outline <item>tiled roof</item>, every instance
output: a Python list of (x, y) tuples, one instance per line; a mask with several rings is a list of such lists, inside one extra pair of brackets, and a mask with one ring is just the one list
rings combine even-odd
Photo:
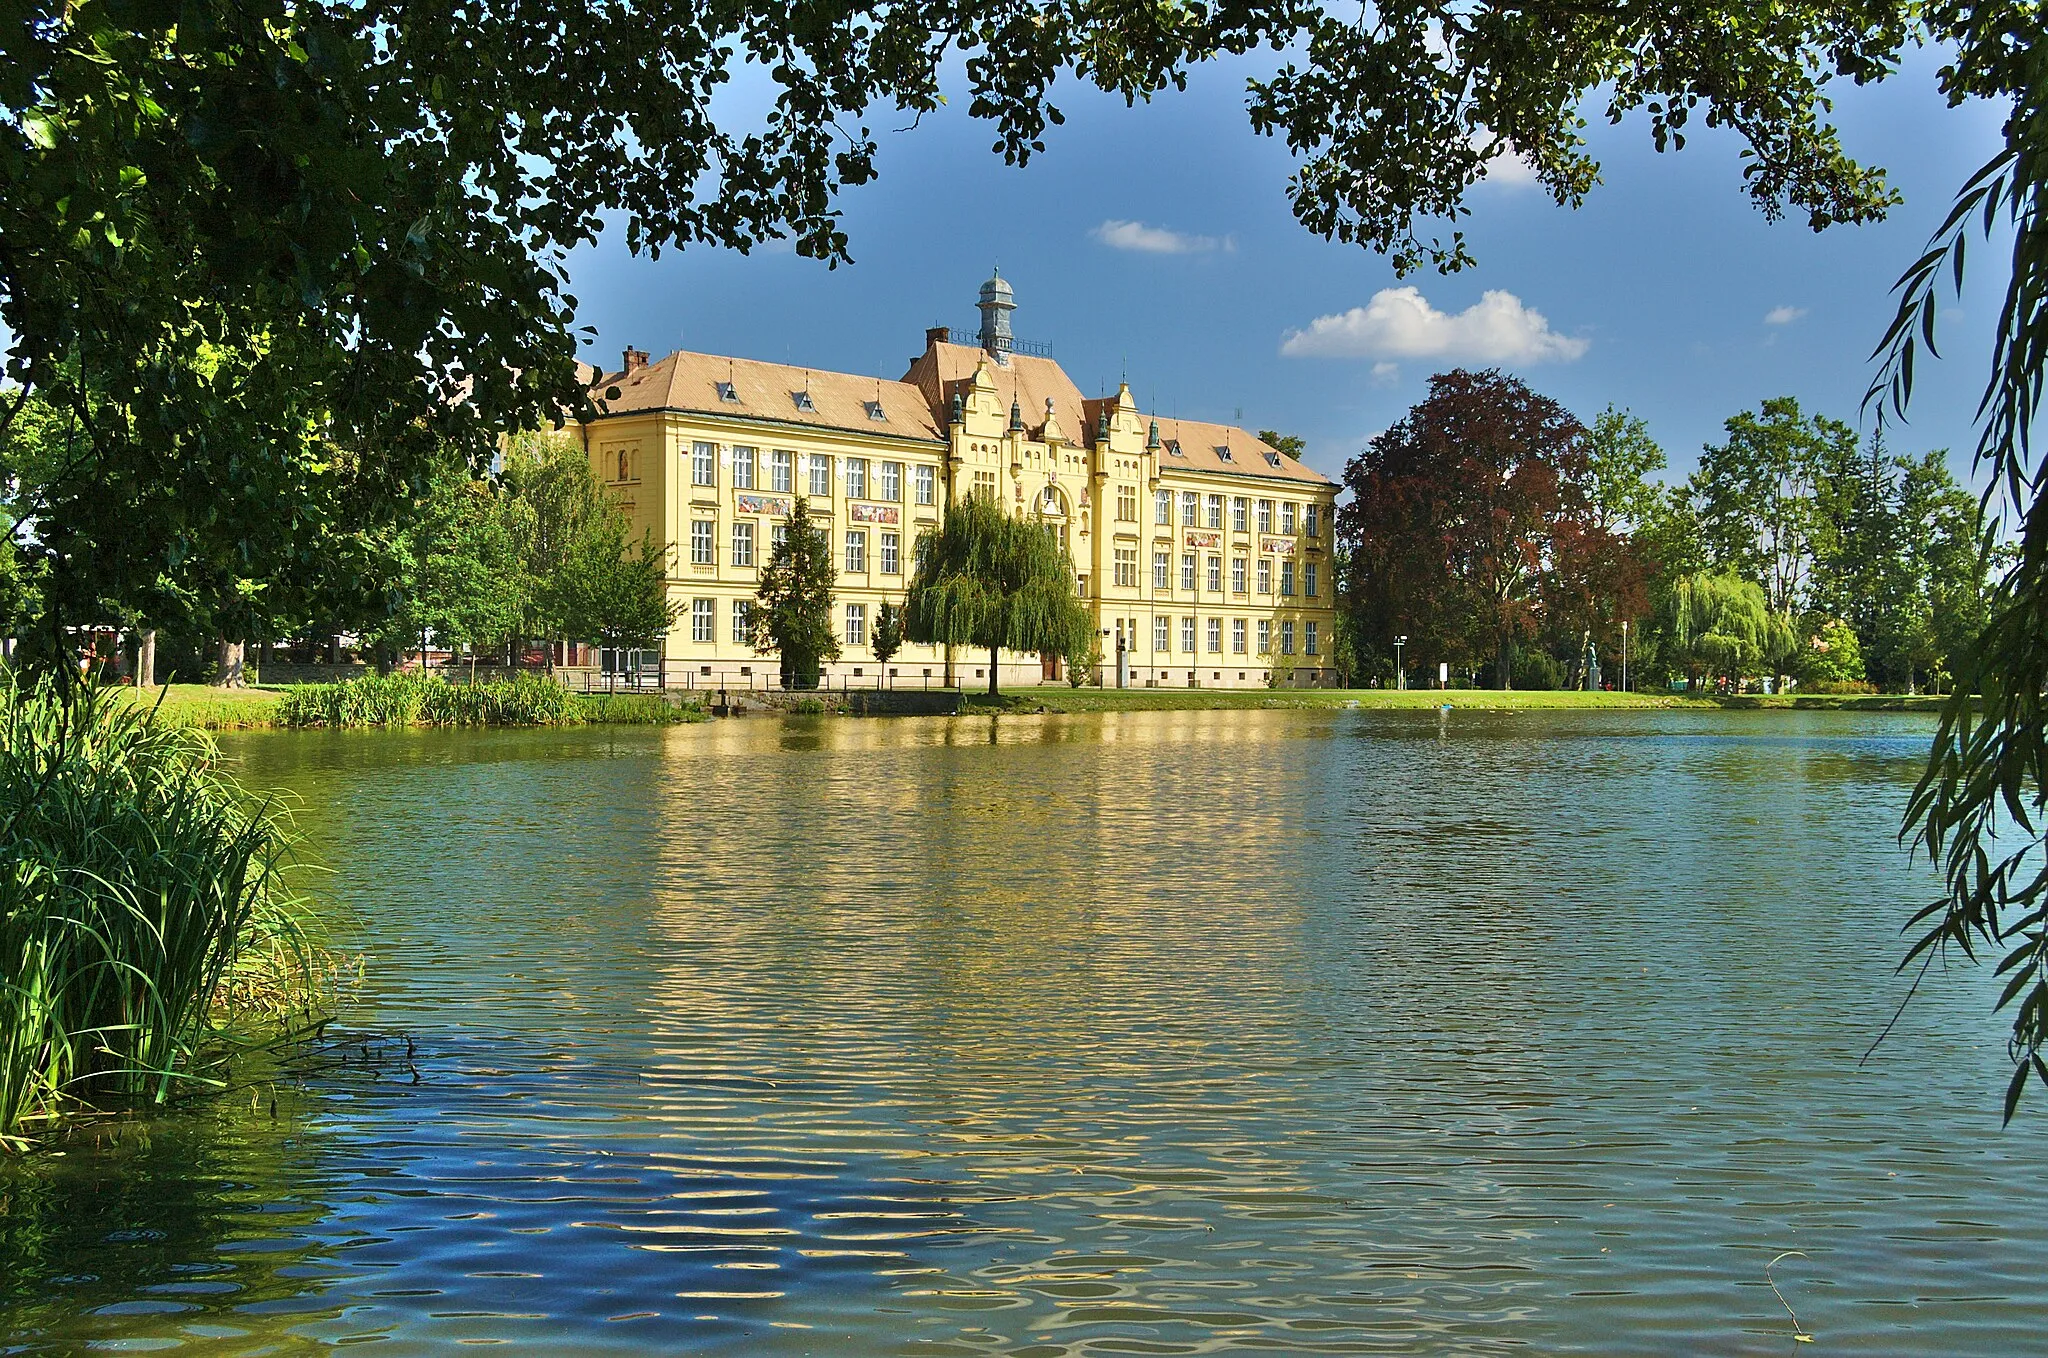
[[(1161, 416), (1157, 417), (1162, 446), (1158, 460), (1159, 469), (1256, 476), (1287, 481), (1320, 488), (1334, 487), (1336, 483), (1305, 465), (1284, 455), (1240, 428)], [(1171, 446), (1178, 444), (1180, 456), (1172, 455)], [(1221, 450), (1227, 449), (1230, 456), (1226, 459)]]
[[(888, 381), (793, 366), (680, 351), (628, 373), (608, 373), (592, 381), (592, 398), (605, 414), (620, 415), (667, 409), (943, 442), (952, 396), (971, 384), (984, 352), (975, 346), (933, 343), (915, 360), (902, 381)], [(1236, 427), (1158, 416), (1161, 444), (1178, 444), (1179, 457), (1161, 446), (1159, 468), (1275, 479), (1326, 489), (1336, 483)], [(1042, 438), (1048, 399), (1063, 436), (1072, 444), (1091, 444), (1101, 411), (1114, 406), (1114, 398), (1085, 399), (1058, 363), (1048, 359), (1013, 353), (1007, 363), (989, 367), (1003, 411), (1015, 400), (1032, 438)], [(732, 386), (734, 401), (720, 395), (723, 384)], [(809, 410), (798, 403), (797, 393), (808, 393)], [(869, 407), (877, 402), (883, 419), (872, 418)], [(1148, 433), (1152, 417), (1140, 414), (1141, 425)]]
[[(997, 390), (1000, 408), (1006, 413), (1014, 399), (1032, 438), (1041, 437), (1049, 398), (1062, 435), (1071, 444), (1085, 444), (1092, 440), (1093, 426), (1085, 423), (1084, 404), (1080, 391), (1055, 361), (1012, 353), (1007, 364), (991, 364), (990, 371)], [(913, 363), (904, 380), (923, 391), (937, 419), (945, 420), (954, 391), (968, 386), (985, 352), (978, 347), (934, 342)]]
[[(679, 351), (628, 373), (610, 373), (593, 383), (592, 398), (604, 413), (618, 415), (667, 409), (934, 441), (945, 437), (920, 389), (912, 384), (770, 363)], [(723, 399), (719, 385), (730, 384), (735, 400)], [(878, 402), (882, 419), (873, 418), (868, 407)], [(798, 400), (799, 393), (808, 393), (808, 410)], [(608, 389), (618, 390), (616, 399), (607, 399)]]

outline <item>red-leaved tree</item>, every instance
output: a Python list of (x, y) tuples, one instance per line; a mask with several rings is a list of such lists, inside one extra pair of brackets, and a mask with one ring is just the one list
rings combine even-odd
[(1406, 633), (1417, 656), (1475, 665), (1491, 660), (1498, 686), (1509, 687), (1515, 646), (1545, 624), (1563, 625), (1569, 616), (1610, 616), (1639, 602), (1642, 571), (1622, 541), (1598, 527), (1587, 497), (1586, 429), (1566, 409), (1508, 374), (1457, 370), (1432, 377), (1426, 398), (1349, 462), (1344, 478), (1352, 499), (1339, 513), (1339, 532), (1349, 553), (1348, 602), (1358, 635), (1377, 648)]

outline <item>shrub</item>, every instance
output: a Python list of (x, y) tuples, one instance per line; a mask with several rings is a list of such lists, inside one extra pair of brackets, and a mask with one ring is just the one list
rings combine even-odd
[(710, 717), (700, 703), (676, 703), (655, 694), (607, 694), (576, 695), (575, 705), (576, 719), (585, 722), (607, 724), (674, 724), (706, 721)]
[(336, 684), (299, 685), (287, 691), (278, 709), (277, 721), (284, 726), (372, 727), (426, 725), (455, 726), (573, 724), (584, 719), (575, 695), (550, 679), (530, 675), (472, 685), (454, 685), (439, 677), (400, 673), (366, 676)]
[(27, 686), (0, 686), (0, 1144), (20, 1146), (25, 1128), (56, 1118), (67, 1107), (115, 1099), (161, 1101), (200, 1064), (202, 1044), (215, 1032), (226, 983), (276, 1009), (312, 994), (305, 915), (280, 873), (291, 841), (281, 814), (252, 804), (220, 769), (212, 739), (200, 731), (156, 721), (147, 710), (91, 690), (67, 705), (50, 685)]
[(825, 702), (820, 698), (805, 696), (796, 698), (789, 703), (788, 712), (798, 715), (822, 715), (828, 710)]

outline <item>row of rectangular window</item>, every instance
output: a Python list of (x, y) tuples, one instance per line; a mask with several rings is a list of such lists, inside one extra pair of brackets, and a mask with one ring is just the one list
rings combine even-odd
[[(1312, 503), (1301, 507), (1291, 501), (1253, 500), (1243, 496), (1230, 497), (1229, 504), (1232, 530), (1247, 533), (1255, 511), (1259, 533), (1274, 532), (1276, 504), (1280, 534), (1292, 535), (1296, 532), (1297, 512), (1299, 508), (1303, 535), (1312, 538), (1320, 538), (1321, 518), (1320, 506)], [(1182, 526), (1222, 529), (1224, 518), (1225, 496), (1185, 491), (1180, 493)], [(1155, 491), (1155, 524), (1161, 526), (1172, 526), (1174, 493), (1163, 489)], [(1128, 516), (1123, 512), (1123, 502), (1120, 493), (1118, 518), (1135, 519), (1135, 504)]]
[[(715, 642), (717, 627), (717, 600), (708, 598), (692, 599), (690, 615), (692, 641), (701, 645)], [(730, 612), (732, 644), (748, 646), (753, 645), (752, 624), (752, 600), (732, 600)], [(863, 604), (847, 604), (844, 608), (844, 638), (846, 645), (867, 645), (867, 606)]]
[[(1153, 558), (1153, 589), (1163, 591), (1170, 590), (1170, 553), (1155, 552)], [(1181, 556), (1180, 589), (1191, 592), (1196, 590), (1198, 558), (1195, 553), (1186, 553)], [(1257, 593), (1273, 594), (1273, 562), (1262, 555), (1256, 562)], [(1222, 593), (1222, 555), (1211, 554), (1207, 559), (1206, 586), (1210, 593)], [(1239, 556), (1231, 559), (1231, 594), (1247, 594), (1246, 558)], [(1311, 598), (1319, 597), (1319, 563), (1304, 563), (1301, 577), (1304, 596)], [(1294, 562), (1281, 560), (1279, 593), (1285, 598), (1295, 594)], [(1135, 553), (1133, 549), (1132, 576), (1130, 583), (1135, 584)], [(1120, 567), (1116, 582), (1126, 583)]]
[[(733, 488), (743, 490), (757, 489), (757, 471), (765, 470), (770, 492), (793, 493), (797, 454), (787, 450), (770, 450), (764, 462), (756, 448), (736, 445), (730, 449)], [(870, 495), (869, 459), (840, 458), (844, 493), (849, 498), (901, 502), (904, 494), (905, 464), (894, 460), (877, 463), (874, 495)], [(814, 453), (804, 456), (807, 494), (826, 498), (833, 494), (834, 456)], [(719, 444), (699, 441), (692, 448), (692, 484), (699, 486), (716, 487)], [(936, 468), (917, 464), (909, 469), (914, 502), (923, 506), (936, 503)]]
[[(734, 568), (750, 568), (756, 565), (756, 526), (752, 520), (736, 520), (732, 526), (730, 561)], [(691, 520), (690, 560), (692, 565), (715, 566), (715, 521), (710, 519)], [(863, 574), (866, 570), (868, 532), (864, 529), (847, 530), (844, 541), (845, 572)], [(900, 533), (882, 531), (879, 535), (879, 567), (882, 574), (899, 574), (901, 567)], [(770, 553), (786, 539), (788, 524), (778, 522), (771, 524)]]
[[(1180, 651), (1190, 654), (1196, 653), (1198, 625), (1209, 653), (1222, 654), (1224, 619), (1212, 617), (1201, 621), (1191, 616), (1180, 618)], [(1273, 634), (1271, 619), (1255, 619), (1255, 631), (1248, 632), (1248, 619), (1229, 618), (1230, 649), (1233, 654), (1247, 654), (1248, 635), (1256, 637), (1256, 654), (1271, 654)], [(701, 598), (692, 601), (692, 641), (701, 645), (715, 641), (717, 600)], [(850, 602), (844, 606), (844, 640), (847, 645), (867, 644), (867, 605)], [(752, 645), (750, 600), (734, 600), (731, 607), (731, 635), (734, 645)], [(1161, 615), (1154, 619), (1153, 651), (1169, 654), (1174, 619)], [(1296, 633), (1294, 620), (1282, 620), (1279, 625), (1279, 646), (1281, 655), (1295, 655)], [(1320, 640), (1319, 624), (1313, 620), (1303, 623), (1303, 652), (1309, 656), (1319, 656)]]
[[(1198, 625), (1202, 630), (1207, 652), (1222, 654), (1224, 619), (1210, 617), (1204, 621), (1188, 615), (1181, 618), (1179, 630), (1180, 650), (1188, 654), (1196, 653)], [(1153, 625), (1153, 651), (1160, 654), (1170, 653), (1174, 619), (1169, 616), (1156, 616)], [(1228, 619), (1232, 654), (1246, 654), (1249, 621), (1243, 618)], [(1273, 625), (1270, 619), (1255, 619), (1256, 654), (1271, 654), (1273, 640)], [(1294, 620), (1282, 620), (1279, 625), (1280, 654), (1295, 655), (1296, 635)], [(1317, 621), (1306, 621), (1302, 637), (1305, 655), (1316, 656), (1320, 651), (1320, 630)]]

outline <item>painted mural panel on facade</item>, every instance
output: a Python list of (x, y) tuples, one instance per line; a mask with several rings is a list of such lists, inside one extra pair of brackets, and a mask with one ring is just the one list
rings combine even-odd
[(893, 525), (900, 523), (900, 510), (893, 505), (868, 504), (855, 502), (849, 505), (848, 510), (849, 518), (851, 522)]
[(735, 498), (736, 511), (743, 514), (762, 514), (787, 518), (791, 512), (791, 501), (786, 498), (745, 494), (738, 494)]

